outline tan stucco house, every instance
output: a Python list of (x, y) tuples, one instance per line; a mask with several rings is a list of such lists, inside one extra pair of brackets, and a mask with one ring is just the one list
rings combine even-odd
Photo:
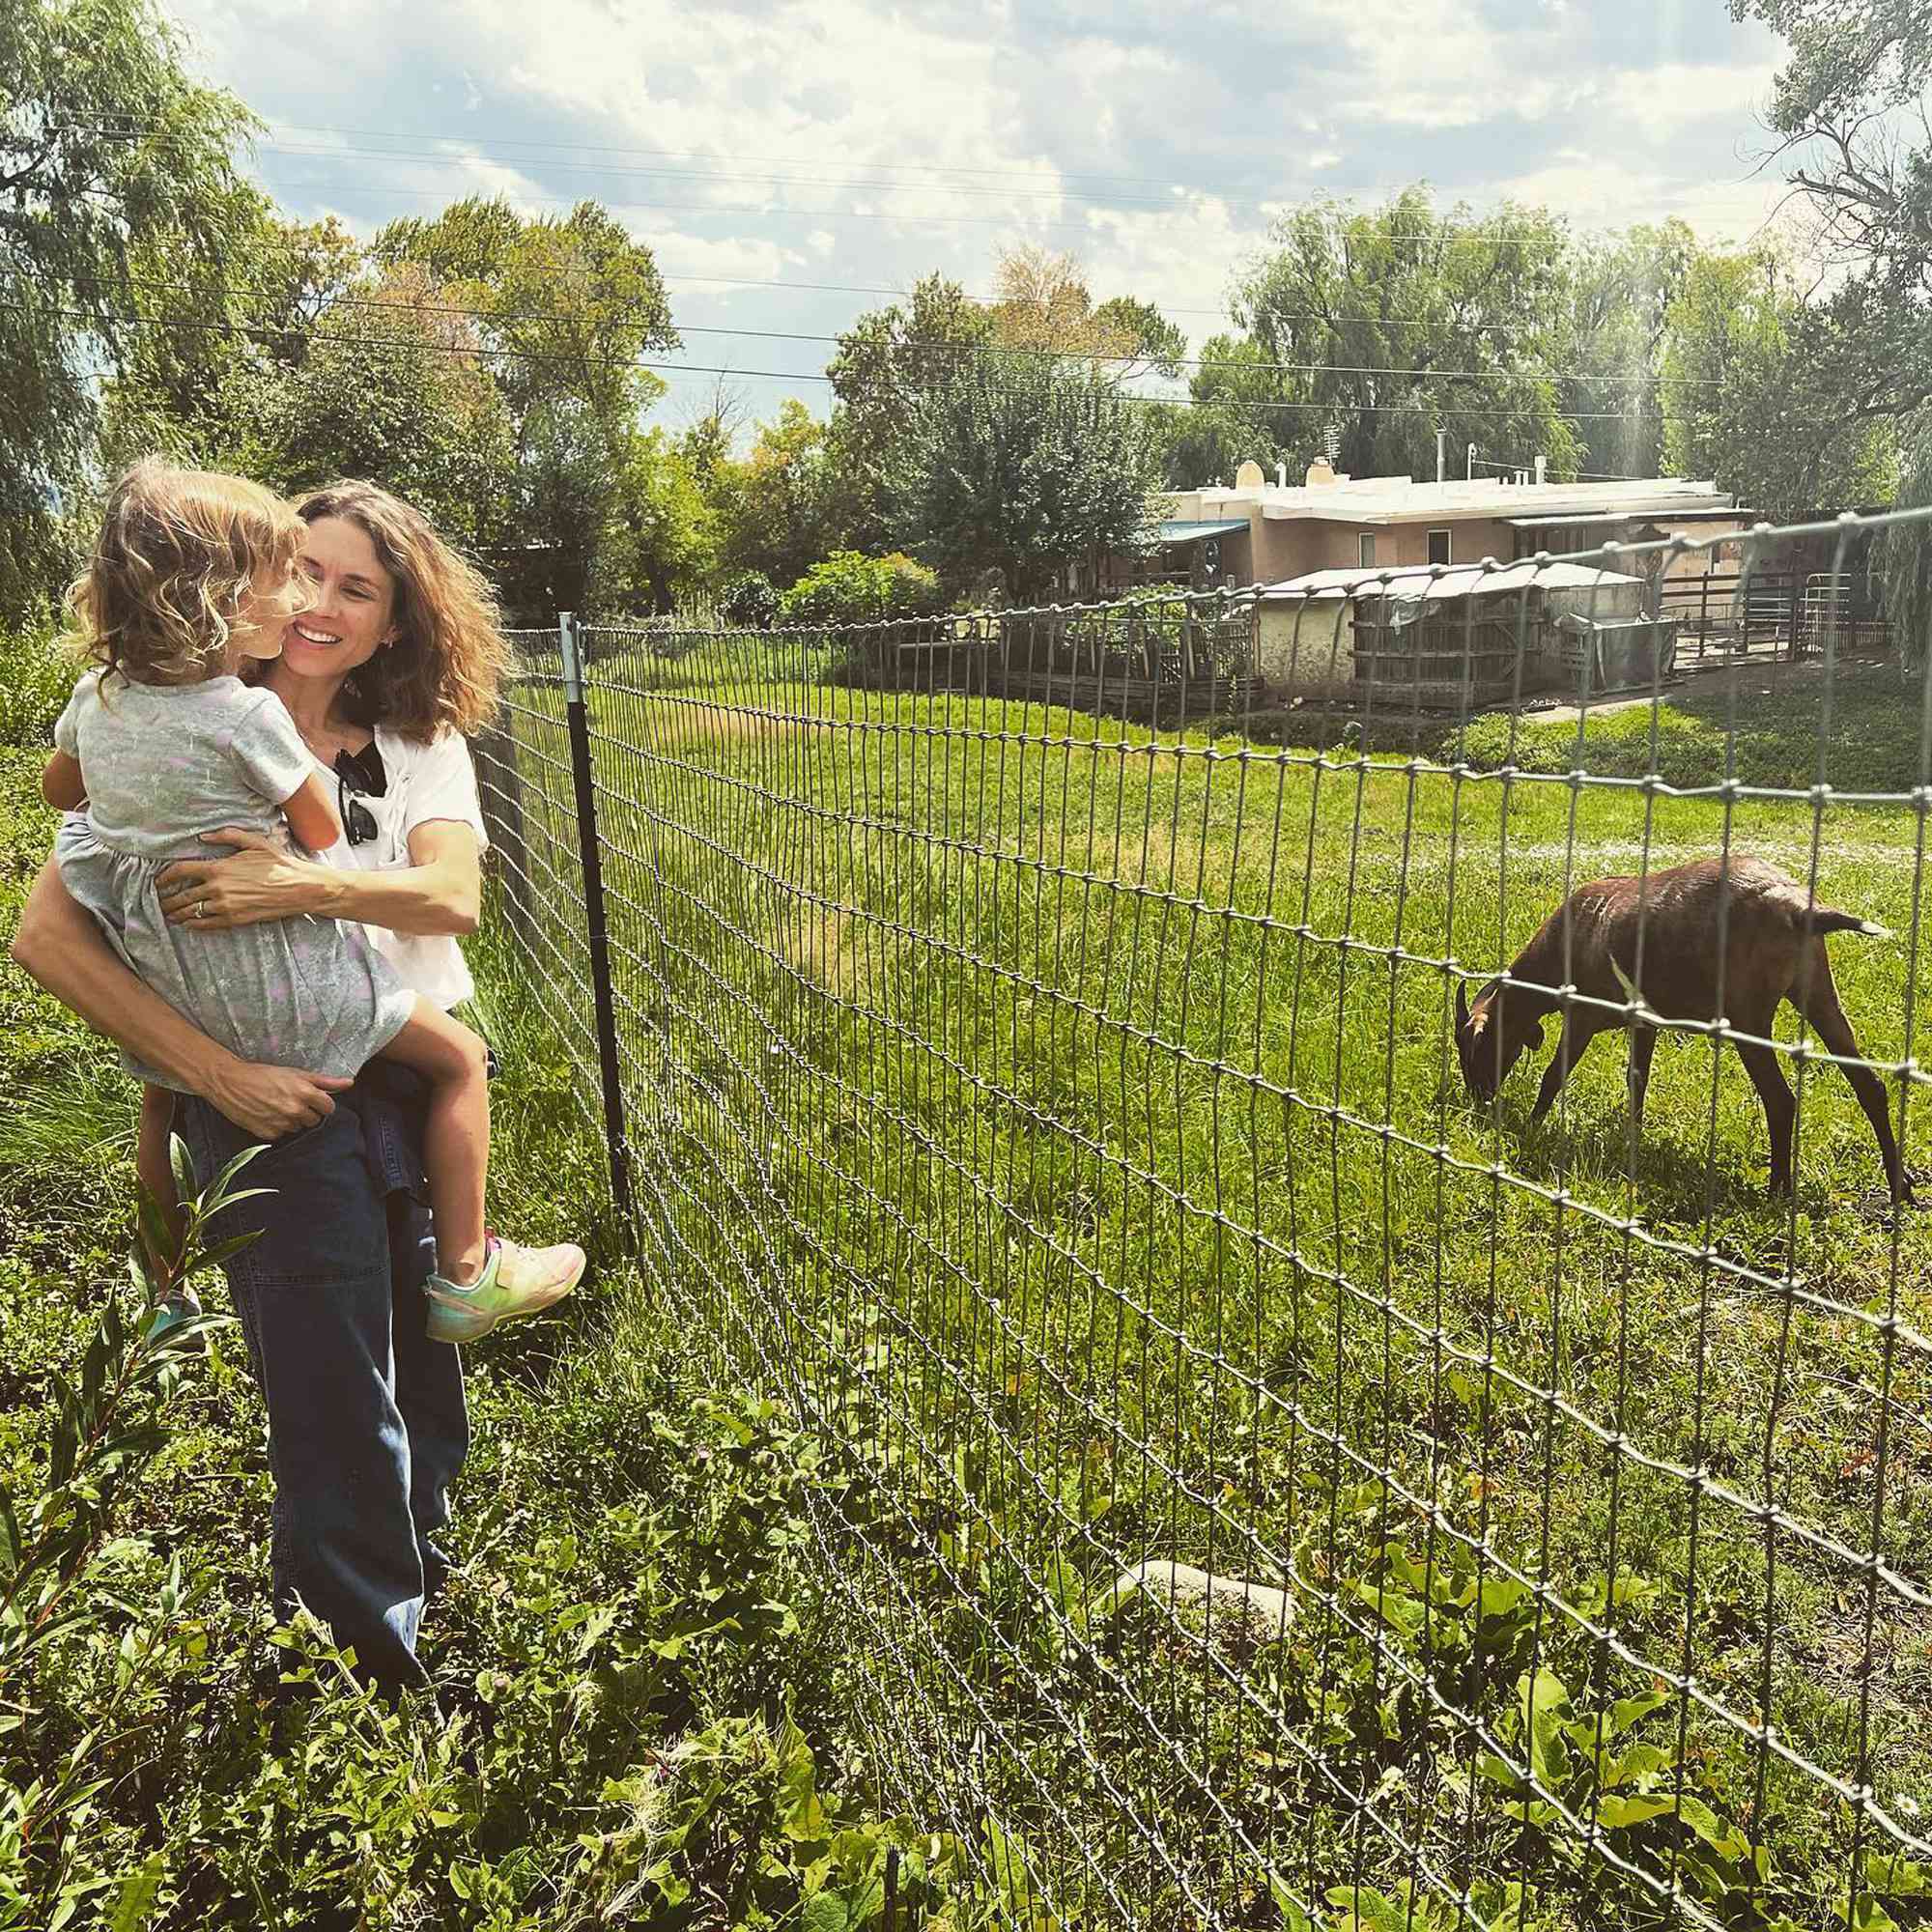
[[(1242, 464), (1233, 484), (1164, 495), (1147, 547), (1103, 557), (1079, 589), (1098, 597), (1148, 582), (1198, 585), (1277, 583), (1321, 570), (1463, 564), (1591, 551), (1604, 544), (1673, 536), (1719, 537), (1746, 529), (1751, 517), (1712, 483), (1662, 478), (1613, 482), (1559, 483), (1494, 479), (1420, 483), (1406, 476), (1353, 479), (1318, 461), (1293, 487), (1280, 470), (1271, 482), (1253, 462)], [(1695, 556), (1681, 559), (1684, 567), (1701, 572), (1706, 563)]]

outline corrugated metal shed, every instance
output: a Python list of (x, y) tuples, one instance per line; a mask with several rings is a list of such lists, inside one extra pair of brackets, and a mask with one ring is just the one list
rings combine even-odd
[(1438, 602), (1467, 596), (1484, 596), (1532, 588), (1551, 590), (1612, 589), (1644, 583), (1640, 579), (1589, 566), (1559, 562), (1523, 561), (1485, 571), (1477, 566), (1446, 567), (1433, 577), (1429, 566), (1326, 569), (1261, 587), (1261, 596), (1293, 599), (1350, 597)]

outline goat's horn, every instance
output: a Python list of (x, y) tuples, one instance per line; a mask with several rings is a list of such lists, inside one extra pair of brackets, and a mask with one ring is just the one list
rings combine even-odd
[(1466, 1032), (1469, 1022), (1469, 1013), (1466, 990), (1466, 982), (1459, 980), (1457, 991), (1457, 1026), (1459, 1034)]

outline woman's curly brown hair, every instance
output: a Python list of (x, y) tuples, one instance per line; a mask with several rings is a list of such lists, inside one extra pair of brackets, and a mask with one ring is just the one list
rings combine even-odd
[(304, 527), (292, 505), (257, 484), (226, 474), (182, 469), (151, 455), (137, 463), (117, 481), (107, 499), (99, 537), (86, 572), (71, 585), (67, 599), (78, 641), (97, 662), (130, 683), (193, 683), (225, 670), (233, 623), (266, 572), (279, 572), (290, 583), (289, 611), (301, 609), (303, 594), (294, 570)]
[(428, 744), (445, 726), (470, 736), (495, 716), (499, 685), (510, 661), (496, 598), (480, 571), (446, 543), (418, 511), (373, 483), (346, 479), (310, 493), (296, 507), (305, 525), (337, 518), (353, 523), (367, 534), (392, 582), (394, 642), (354, 671), (344, 695), (350, 713), (365, 725), (381, 724), (415, 741)]

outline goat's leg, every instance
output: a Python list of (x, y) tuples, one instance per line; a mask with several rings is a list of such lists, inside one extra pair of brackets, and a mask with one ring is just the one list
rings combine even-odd
[(1640, 1128), (1658, 1034), (1654, 1027), (1642, 1026), (1633, 1029), (1630, 1041), (1627, 1080), (1631, 1120), (1634, 1127)]
[(1769, 1044), (1739, 1042), (1739, 1051), (1763, 1106), (1771, 1143), (1770, 1191), (1774, 1194), (1788, 1194), (1793, 1190), (1792, 1145), (1796, 1101), (1778, 1063), (1778, 1055)]
[(1544, 1119), (1590, 1042), (1605, 1025), (1604, 1019), (1593, 1010), (1574, 1007), (1565, 1019), (1555, 1054), (1546, 1070), (1537, 1100), (1531, 1114), (1531, 1125)]
[(1816, 957), (1806, 962), (1806, 970), (1788, 996), (1802, 1010), (1827, 1050), (1848, 1063), (1842, 1067), (1876, 1136), (1892, 1201), (1901, 1204), (1911, 1204), (1914, 1195), (1894, 1139), (1886, 1086), (1871, 1066), (1863, 1064), (1864, 1058), (1838, 1001), (1823, 941), (1814, 942)]

